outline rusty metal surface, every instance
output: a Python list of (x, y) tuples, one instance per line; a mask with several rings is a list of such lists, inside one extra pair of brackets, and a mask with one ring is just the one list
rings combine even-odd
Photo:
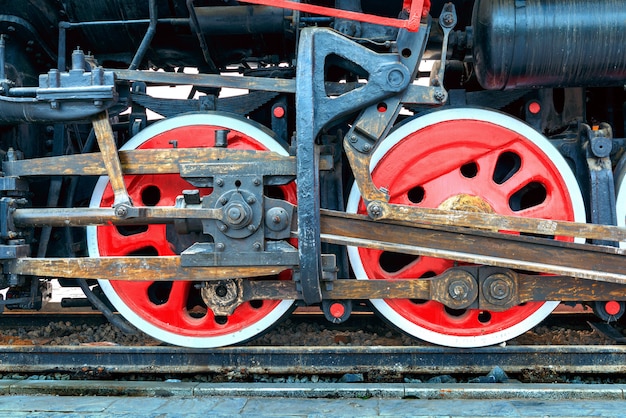
[(121, 70), (115, 69), (115, 75), (118, 80), (141, 81), (149, 83), (170, 85), (168, 84), (188, 84), (200, 87), (215, 87), (224, 88), (245, 89), (286, 93), (296, 93), (295, 80), (289, 79), (249, 77), (228, 77), (212, 74), (184, 74), (182, 73), (170, 74), (159, 72), (127, 70)]
[(554, 372), (589, 373), (626, 373), (626, 346), (527, 346), (493, 347), (473, 349), (456, 349), (433, 347), (338, 346), (328, 347), (236, 347), (216, 349), (188, 349), (177, 347), (105, 347), (47, 346), (0, 346), (0, 373), (10, 372), (83, 371), (90, 368), (112, 373), (222, 373), (232, 370), (243, 370), (249, 373), (329, 373), (389, 372), (416, 373), (487, 373), (497, 365), (509, 374), (530, 369), (548, 369)]
[(367, 216), (346, 214), (322, 210), (322, 239), (327, 242), (404, 253), (451, 259), (466, 262), (555, 274), (617, 283), (626, 284), (626, 276), (623, 272), (623, 251), (610, 247), (601, 247), (543, 239), (488, 232), (466, 228), (446, 228), (441, 226), (400, 224), (380, 222), (369, 222)]
[(122, 204), (132, 205), (123, 177), (123, 171), (117, 150), (117, 146), (107, 112), (105, 111), (93, 118), (93, 127), (101, 152), (106, 170), (114, 195), (114, 206)]
[[(440, 275), (429, 279), (377, 280), (333, 280), (332, 285), (321, 289), (323, 300), (378, 299), (404, 299), (435, 300), (453, 309), (464, 309), (469, 308), (502, 311), (525, 302), (555, 300), (575, 302), (580, 301), (626, 300), (625, 286), (619, 284), (557, 276), (536, 276), (517, 274), (509, 270), (481, 267), (482, 268), (451, 269)], [(295, 254), (281, 261), (277, 260), (262, 265), (240, 266), (184, 266), (178, 257), (139, 258), (135, 257), (56, 259), (20, 259), (8, 265), (7, 270), (20, 274), (35, 274), (69, 278), (164, 281), (177, 280), (193, 280), (207, 282), (204, 286), (232, 286), (238, 298), (228, 306), (235, 307), (244, 302), (255, 300), (288, 300), (303, 299), (294, 281), (286, 280), (247, 280), (236, 278), (243, 272), (259, 276), (276, 274), (281, 270), (295, 266), (297, 260)]]
[[(221, 148), (207, 148), (197, 149), (173, 148), (171, 149), (136, 150), (123, 150), (118, 153), (123, 172), (127, 175), (142, 174), (176, 174), (181, 172), (180, 166), (198, 164), (199, 161), (221, 161), (221, 168), (231, 164), (240, 164), (244, 163), (260, 165), (259, 169), (270, 174), (282, 175), (295, 174), (296, 158), (289, 156), (282, 156), (272, 152), (266, 152), (260, 153), (247, 150), (236, 150)], [(101, 152), (88, 154), (9, 161), (3, 162), (3, 170), (7, 176), (78, 175), (107, 175)], [(332, 169), (332, 161), (328, 158), (321, 157), (320, 162), (320, 169), (327, 170)]]
[[(373, 222), (363, 215), (351, 215), (323, 210), (322, 223), (322, 239), (329, 242), (424, 255), (441, 256), (462, 261), (571, 276), (590, 280), (577, 280), (570, 277), (549, 277), (522, 275), (509, 271), (488, 271), (481, 276), (480, 270), (473, 276), (448, 278), (447, 274), (428, 280), (393, 282), (360, 283), (349, 280), (338, 281), (334, 289), (323, 292), (326, 298), (343, 299), (347, 298), (400, 297), (437, 300), (453, 308), (469, 307), (475, 305), (478, 291), (463, 292), (475, 283), (482, 287), (477, 307), (494, 310), (501, 310), (530, 300), (594, 300), (598, 298), (622, 300), (626, 277), (623, 272), (623, 254), (617, 249), (510, 235), (460, 229), (435, 229), (430, 227), (401, 225), (382, 222)], [(241, 277), (243, 268), (249, 277), (275, 274), (282, 270), (297, 266), (299, 260), (250, 262), (245, 267), (236, 255), (232, 261), (222, 260), (218, 264), (190, 265), (182, 263), (179, 257), (141, 257), (32, 259), (22, 258), (10, 262), (6, 270), (14, 274), (74, 278), (126, 278), (145, 280), (211, 280)], [(253, 294), (260, 298), (294, 298), (294, 282), (269, 289), (267, 293), (259, 286)], [(490, 286), (508, 287), (506, 299), (499, 297), (489, 300)]]
[(84, 258), (20, 258), (11, 263), (8, 269), (17, 274), (65, 278), (104, 279), (108, 278), (116, 280), (146, 280), (150, 281), (179, 280), (216, 280), (237, 277), (252, 277), (274, 275), (279, 273), (289, 267), (281, 265), (271, 265), (247, 267), (181, 267), (181, 258), (174, 256), (165, 256), (163, 257), (120, 257)]
[(542, 219), (516, 217), (493, 214), (423, 208), (418, 208), (414, 206), (390, 204), (382, 202), (371, 202), (370, 205), (375, 205), (379, 207), (377, 219), (384, 219), (440, 225), (450, 225), (490, 230), (514, 231), (551, 236), (555, 235), (596, 239), (603, 239), (609, 241), (621, 241), (626, 239), (626, 228), (607, 225), (601, 225)]

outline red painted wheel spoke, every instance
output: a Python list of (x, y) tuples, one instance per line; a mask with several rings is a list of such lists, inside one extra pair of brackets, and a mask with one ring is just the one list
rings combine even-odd
[[(254, 304), (245, 303), (235, 308), (234, 312), (226, 317), (216, 317), (204, 301), (196, 282), (175, 281), (171, 282), (142, 282), (104, 281), (99, 284), (115, 306), (138, 328), (160, 339), (175, 344), (199, 347), (215, 347), (239, 342), (250, 338), (269, 327), (291, 308), (292, 301), (266, 301)], [(124, 149), (171, 149), (174, 138), (179, 148), (213, 147), (217, 130), (227, 130), (228, 149), (255, 150), (268, 150), (285, 155), (284, 149), (261, 128), (247, 120), (223, 114), (194, 114), (168, 119), (148, 127), (126, 145)], [(146, 226), (98, 227), (91, 230), (90, 253), (100, 256), (168, 256), (178, 254), (193, 243), (194, 235), (178, 235), (172, 225), (150, 225)], [(134, 204), (149, 206), (172, 206), (185, 189), (198, 189), (176, 174), (126, 175), (125, 180), (129, 194)], [(113, 200), (112, 188), (100, 180), (92, 200), (91, 206), (110, 207)], [(293, 183), (275, 187), (274, 194), (294, 204), (297, 186)], [(212, 189), (200, 188), (200, 196), (206, 196), (212, 193)], [(291, 280), (291, 274), (280, 275), (280, 279)], [(212, 239), (205, 236), (204, 240)]]
[(183, 311), (186, 305), (189, 293), (190, 288), (192, 284), (191, 282), (174, 282), (172, 285), (172, 289), (169, 296), (169, 300), (164, 305), (170, 311), (173, 316), (180, 315)]
[[(374, 165), (372, 176), (374, 183), (389, 190), (390, 202), (430, 208), (584, 221), (584, 207), (577, 184), (566, 163), (547, 140), (527, 126), (507, 116), (494, 112), (471, 109), (451, 109), (432, 113), (401, 125), (377, 149), (373, 157)], [(434, 301), (392, 299), (372, 301), (376, 309), (391, 322), (411, 334), (435, 343), (463, 347), (487, 345), (507, 340), (531, 327), (546, 316), (556, 305), (552, 302), (527, 303), (502, 312), (490, 312), (473, 309), (454, 310)], [(364, 279), (433, 277), (456, 265), (452, 261), (423, 257), (415, 260), (403, 255), (349, 248), (350, 259), (357, 278)], [(349, 210), (365, 214), (365, 209), (355, 188), (348, 202)]]
[(442, 271), (452, 266), (451, 261), (429, 257), (419, 257), (419, 259), (409, 265), (400, 272), (396, 277), (399, 278), (407, 278), (411, 279), (432, 277), (438, 272)]
[(160, 255), (174, 255), (165, 239), (165, 225), (151, 225), (146, 227), (146, 231), (131, 235), (125, 236), (116, 231), (110, 233), (111, 236), (107, 243), (109, 250), (112, 253), (119, 255), (131, 255), (142, 250), (153, 249)]

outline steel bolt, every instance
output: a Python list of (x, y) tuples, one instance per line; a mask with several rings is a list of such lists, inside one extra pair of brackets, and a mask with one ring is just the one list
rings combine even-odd
[(227, 202), (228, 204), (228, 199), (225, 197), (221, 197), (219, 200), (220, 204), (225, 205)]
[(270, 230), (275, 231), (281, 231), (289, 226), (289, 216), (286, 211), (282, 208), (278, 207), (274, 207), (269, 209), (266, 213), (266, 219), (265, 224)]
[(122, 206), (115, 208), (115, 215), (118, 217), (126, 217), (128, 213), (128, 211), (126, 207)]
[(258, 228), (254, 225), (248, 225), (247, 229), (251, 232), (255, 232), (257, 229)]
[(442, 102), (443, 102), (445, 98), (445, 94), (441, 91), (439, 90), (434, 93), (434, 97), (437, 101)]
[(494, 273), (485, 279), (482, 285), (483, 287), (483, 293), (485, 300), (492, 304), (500, 306), (510, 306), (515, 302), (516, 294), (516, 282), (514, 277), (504, 273)]
[(251, 196), (247, 198), (247, 202), (248, 204), (252, 204), (256, 203), (257, 200), (256, 199), (254, 196)]
[(260, 242), (254, 242), (253, 247), (256, 251), (260, 251), (262, 248), (262, 246)]
[(380, 205), (376, 204), (372, 204), (368, 209), (369, 214), (373, 217), (375, 218), (381, 216), (382, 212), (382, 209)]
[(358, 139), (356, 135), (352, 134), (354, 135), (350, 135), (349, 140), (354, 143), (355, 142), (357, 142), (357, 138)]
[(461, 300), (467, 298), (470, 290), (468, 286), (465, 282), (459, 280), (455, 280), (450, 284), (449, 289), (449, 293), (452, 298), (456, 300)]
[(397, 87), (402, 86), (402, 85), (405, 81), (405, 74), (401, 71), (397, 69), (392, 69), (387, 75), (387, 81), (389, 85), (393, 87)]
[(220, 178), (219, 178), (215, 180), (215, 184), (219, 187), (222, 187), (224, 184), (224, 180)]
[(237, 223), (241, 221), (244, 215), (240, 207), (236, 206), (231, 206), (227, 211), (227, 216), (229, 220), (233, 223)]
[(496, 279), (491, 284), (490, 288), (490, 292), (491, 296), (495, 299), (501, 300), (507, 298), (510, 292), (508, 284), (504, 280)]
[(222, 298), (226, 296), (228, 292), (228, 289), (222, 283), (215, 288), (215, 292), (217, 296)]
[(228, 230), (228, 226), (224, 224), (222, 224), (219, 226), (219, 230), (222, 232), (226, 232)]
[(257, 178), (256, 177), (253, 181), (253, 184), (256, 186), (260, 186), (262, 183), (261, 179)]
[(221, 251), (223, 251), (225, 248), (225, 244), (223, 243), (220, 242), (216, 243), (216, 250)]
[(368, 152), (371, 151), (371, 145), (369, 144), (364, 144), (363, 146), (363, 150), (364, 152)]

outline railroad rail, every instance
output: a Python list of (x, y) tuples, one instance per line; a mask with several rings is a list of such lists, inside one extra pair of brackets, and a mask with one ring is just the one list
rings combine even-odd
[(279, 347), (253, 346), (212, 349), (193, 349), (164, 346), (145, 347), (117, 346), (105, 347), (95, 346), (0, 346), (0, 373), (86, 372), (92, 370), (102, 374), (121, 373), (179, 374), (196, 373), (225, 373), (229, 371), (237, 371), (245, 373), (298, 374), (334, 374), (375, 372), (379, 373), (444, 374), (456, 373), (475, 374), (486, 374), (497, 365), (508, 373), (517, 373), (531, 369), (545, 369), (560, 373), (580, 373), (609, 374), (626, 372), (626, 346), (496, 346), (469, 350), (437, 347), (336, 346), (316, 347)]
[[(594, 316), (577, 310), (561, 310), (546, 321), (545, 328), (571, 329), (573, 325), (585, 334), (595, 328), (592, 345), (585, 345), (574, 337), (558, 340), (561, 345), (551, 344), (545, 338), (529, 336), (525, 340), (487, 347), (470, 349), (448, 348), (428, 344), (404, 346), (400, 334), (394, 333), (369, 311), (358, 312), (347, 322), (326, 328), (329, 332), (326, 339), (319, 338), (319, 330), (308, 331), (296, 345), (274, 340), (282, 333), (281, 327), (268, 332), (267, 339), (238, 346), (208, 349), (175, 347), (150, 339), (135, 341), (97, 338), (90, 344), (68, 337), (59, 345), (52, 343), (56, 333), (67, 335), (79, 332), (85, 325), (96, 330), (108, 326), (105, 318), (98, 313), (79, 311), (73, 313), (10, 311), (0, 319), (0, 328), (5, 336), (0, 347), (0, 373), (65, 373), (105, 377), (117, 374), (181, 375), (206, 373), (225, 376), (230, 373), (246, 376), (254, 374), (289, 375), (342, 375), (348, 373), (374, 374), (378, 376), (459, 374), (486, 375), (497, 366), (509, 374), (547, 371), (551, 373), (608, 375), (626, 373), (626, 345), (619, 345), (606, 339), (606, 326), (585, 322)], [(303, 330), (320, 327), (324, 329), (325, 320), (321, 311), (297, 310), (288, 328)], [(29, 341), (28, 330), (41, 330), (48, 325), (61, 324), (48, 335), (42, 335)], [(9, 343), (6, 335), (19, 328), (22, 336)], [(575, 345), (566, 345), (569, 341), (575, 341)]]

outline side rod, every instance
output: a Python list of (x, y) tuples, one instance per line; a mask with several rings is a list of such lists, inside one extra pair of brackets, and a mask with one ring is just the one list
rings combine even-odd
[[(625, 251), (617, 248), (558, 241), (550, 239), (512, 235), (466, 228), (433, 226), (385, 221), (373, 221), (365, 215), (348, 214), (336, 211), (322, 210), (320, 214), (321, 241), (342, 245), (379, 249), (385, 251), (445, 258), (464, 262), (567, 276), (626, 285), (626, 273), (624, 269)], [(111, 219), (110, 209), (95, 209), (94, 217), (77, 217), (58, 215), (56, 224), (82, 226), (91, 222), (108, 223), (141, 222), (141, 217), (134, 220)], [(164, 217), (176, 218), (176, 208), (164, 208), (162, 213), (154, 214)], [(37, 222), (52, 221), (53, 215), (48, 215), (48, 219), (43, 219), (47, 215), (36, 209), (40, 215)], [(30, 209), (17, 209), (14, 214), (29, 213)], [(297, 237), (296, 228), (292, 228), (292, 234)], [(36, 224), (35, 218), (31, 218), (31, 224)], [(208, 218), (216, 214), (207, 213)], [(93, 209), (75, 209), (89, 211)]]

